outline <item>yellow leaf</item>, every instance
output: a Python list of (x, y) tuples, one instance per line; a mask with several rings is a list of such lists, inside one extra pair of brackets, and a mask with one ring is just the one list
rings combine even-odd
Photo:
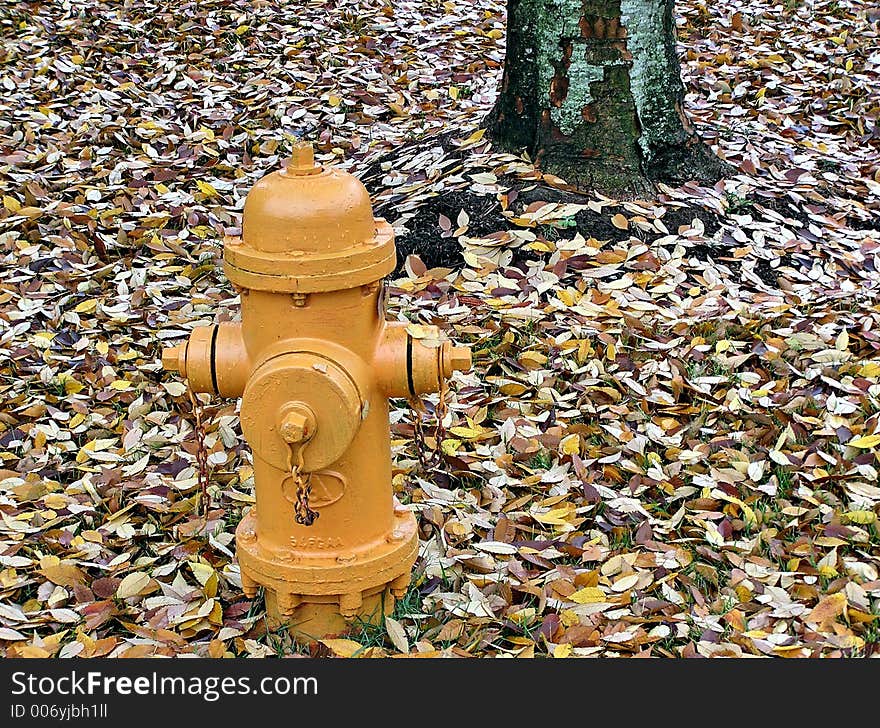
[(864, 623), (870, 623), (880, 618), (880, 615), (867, 613), (854, 609), (848, 609), (848, 616), (851, 622)]
[(446, 455), (450, 457), (455, 456), (461, 443), (461, 440), (451, 439), (446, 439), (441, 442), (441, 449)]
[(873, 378), (880, 377), (880, 362), (869, 362), (860, 368), (859, 373), (860, 376)]
[(129, 389), (131, 386), (131, 382), (126, 380), (116, 380), (109, 385), (111, 389), (121, 391)]
[(406, 110), (403, 106), (398, 103), (394, 102), (389, 102), (388, 105), (389, 109), (397, 116), (404, 117), (408, 115)]
[(839, 616), (845, 613), (847, 604), (847, 598), (844, 592), (841, 591), (821, 599), (820, 601), (807, 616), (806, 621), (812, 623), (825, 624), (833, 621)]
[(197, 562), (191, 562), (190, 567), (194, 575), (200, 584), (204, 586), (215, 573), (213, 567), (208, 564)]
[(105, 341), (101, 341), (96, 344), (96, 349), (102, 356), (106, 356), (109, 352), (109, 344)]
[(328, 98), (328, 102), (330, 106), (334, 107), (338, 107), (342, 102), (342, 98), (332, 93)]
[(250, 26), (246, 25), (241, 25), (236, 28), (235, 33), (239, 37), (243, 35), (248, 31)]
[(209, 183), (197, 179), (196, 184), (198, 188), (205, 196), (210, 197), (218, 195), (218, 191)]
[(880, 434), (871, 434), (873, 435), (859, 437), (849, 441), (846, 445), (866, 449), (871, 449), (880, 444)]
[(536, 369), (542, 367), (547, 363), (548, 359), (545, 355), (532, 351), (525, 351), (519, 358), (520, 362), (528, 369)]
[(570, 656), (573, 648), (571, 643), (562, 643), (555, 646), (553, 652), (553, 658), (566, 658)]
[(875, 512), (868, 510), (856, 510), (854, 511), (850, 511), (843, 514), (845, 519), (851, 523), (862, 525), (867, 525), (876, 521), (877, 517)]
[(364, 646), (350, 639), (326, 639), (321, 641), (324, 645), (334, 652), (337, 656), (349, 658), (364, 650)]
[(757, 521), (754, 511), (740, 499), (738, 497), (732, 496), (720, 490), (716, 490), (711, 493), (713, 497), (717, 497), (720, 499), (736, 504), (741, 509), (745, 523), (751, 526), (755, 525)]
[(79, 313), (89, 313), (95, 310), (98, 302), (96, 299), (90, 299), (80, 303), (74, 308), (74, 312)]
[(416, 324), (410, 324), (405, 327), (407, 332), (414, 340), (415, 338), (430, 348), (437, 348), (442, 342), (442, 336), (435, 327)]
[(534, 514), (533, 518), (542, 523), (550, 525), (566, 525), (569, 523), (566, 519), (570, 512), (569, 508), (561, 508), (557, 509), (554, 509), (544, 514)]
[(79, 583), (85, 583), (85, 575), (78, 567), (72, 564), (62, 562), (54, 564), (50, 563), (41, 565), (40, 571), (44, 577), (54, 584), (67, 587), (72, 587)]
[(597, 587), (585, 587), (575, 592), (567, 597), (567, 601), (572, 601), (579, 604), (599, 603), (607, 601), (605, 593)]
[(580, 450), (580, 436), (577, 434), (573, 434), (567, 436), (560, 441), (560, 448), (563, 453), (569, 455), (579, 454)]
[(3, 201), (4, 207), (8, 210), (12, 212), (18, 212), (21, 208), (21, 203), (16, 199), (8, 195), (3, 195)]
[(478, 438), (483, 434), (483, 430), (466, 427), (454, 427), (449, 430), (451, 434), (453, 434), (465, 439), (474, 439)]
[(71, 376), (66, 376), (62, 379), (66, 394), (75, 394), (81, 391), (85, 388), (83, 384)]
[(55, 493), (49, 494), (43, 498), (43, 503), (49, 508), (56, 510), (66, 507), (68, 502), (67, 498), (60, 494)]
[(612, 217), (611, 221), (614, 226), (615, 227), (622, 230), (627, 230), (629, 227), (629, 222), (627, 218), (622, 214), (618, 213)]
[(557, 297), (567, 306), (573, 306), (576, 304), (575, 295), (570, 291), (566, 289), (561, 289), (556, 292)]
[(483, 137), (486, 131), (484, 127), (474, 132), (465, 139), (460, 142), (462, 147), (469, 145), (474, 144), (480, 141)]

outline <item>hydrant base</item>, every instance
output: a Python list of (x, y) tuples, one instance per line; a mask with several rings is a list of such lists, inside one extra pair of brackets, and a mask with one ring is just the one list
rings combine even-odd
[(346, 632), (359, 623), (378, 624), (405, 590), (418, 552), (417, 522), (409, 510), (399, 509), (395, 511), (393, 528), (384, 539), (368, 544), (356, 551), (341, 554), (332, 549), (325, 553), (295, 549), (271, 550), (261, 546), (257, 531), (257, 520), (252, 509), (236, 528), (237, 552), (245, 592), (253, 596), (258, 585), (264, 587), (269, 624), (276, 627), (286, 624), (294, 635), (308, 642)]
[(297, 607), (292, 615), (288, 616), (281, 613), (276, 593), (266, 590), (265, 599), (268, 627), (273, 630), (284, 629), (300, 643), (307, 644), (323, 639), (342, 636), (356, 630), (361, 626), (381, 624), (384, 617), (391, 615), (396, 600), (383, 585), (362, 597), (362, 605), (356, 617), (350, 620), (343, 617), (339, 610), (338, 600), (332, 597), (326, 597), (327, 601), (304, 601)]

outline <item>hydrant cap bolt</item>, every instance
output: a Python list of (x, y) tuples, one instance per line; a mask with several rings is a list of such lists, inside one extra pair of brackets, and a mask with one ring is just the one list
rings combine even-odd
[(315, 417), (309, 407), (301, 403), (296, 403), (292, 407), (283, 417), (279, 430), (281, 437), (287, 442), (292, 444), (306, 441), (312, 437), (315, 433)]

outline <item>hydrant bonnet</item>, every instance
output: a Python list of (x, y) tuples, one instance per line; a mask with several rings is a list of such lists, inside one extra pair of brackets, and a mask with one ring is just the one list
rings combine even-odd
[(374, 220), (368, 191), (352, 174), (333, 168), (315, 166), (311, 145), (297, 145), (286, 169), (268, 175), (257, 182), (248, 195), (243, 214), (243, 237), (225, 246), (224, 259), (226, 276), (235, 284), (253, 290), (311, 293), (355, 287), (382, 278), (394, 269), (396, 258), (391, 227), (383, 220)]

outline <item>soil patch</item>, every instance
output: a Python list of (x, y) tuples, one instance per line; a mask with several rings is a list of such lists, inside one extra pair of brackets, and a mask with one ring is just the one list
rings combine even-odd
[(443, 267), (458, 269), (464, 265), (462, 248), (456, 237), (450, 235), (444, 236), (444, 230), (441, 226), (441, 216), (449, 220), (454, 229), (462, 210), (469, 216), (467, 234), (477, 237), (508, 229), (512, 227), (502, 213), (500, 202), (492, 195), (480, 195), (467, 190), (454, 190), (427, 200), (405, 224), (407, 232), (396, 237), (398, 260), (397, 273), (401, 272), (407, 255), (417, 255), (428, 268)]
[[(443, 267), (458, 269), (464, 265), (461, 245), (454, 236), (445, 236), (441, 221), (444, 216), (456, 227), (459, 215), (463, 210), (469, 218), (467, 236), (478, 237), (515, 228), (504, 215), (500, 202), (494, 195), (482, 195), (470, 190), (452, 190), (427, 200), (421, 204), (413, 216), (405, 221), (406, 232), (397, 236), (398, 267), (396, 272), (400, 272), (408, 255), (417, 255), (428, 268)], [(539, 225), (534, 229), (537, 234), (551, 240), (573, 237), (576, 232), (587, 238), (616, 243), (624, 242), (634, 235), (650, 243), (664, 234), (620, 229), (611, 224), (611, 215), (607, 210), (601, 214), (590, 210), (581, 210), (573, 217), (571, 226)], [(513, 181), (508, 192), (508, 207), (518, 216), (531, 205), (539, 202), (584, 204), (589, 200), (587, 196), (525, 181)], [(661, 219), (672, 234), (682, 226), (690, 226), (696, 217), (702, 221), (707, 236), (711, 236), (721, 228), (721, 220), (717, 215), (705, 209), (670, 207)], [(542, 254), (523, 248), (514, 250), (513, 263), (541, 258)], [(727, 251), (704, 246), (710, 258)]]

